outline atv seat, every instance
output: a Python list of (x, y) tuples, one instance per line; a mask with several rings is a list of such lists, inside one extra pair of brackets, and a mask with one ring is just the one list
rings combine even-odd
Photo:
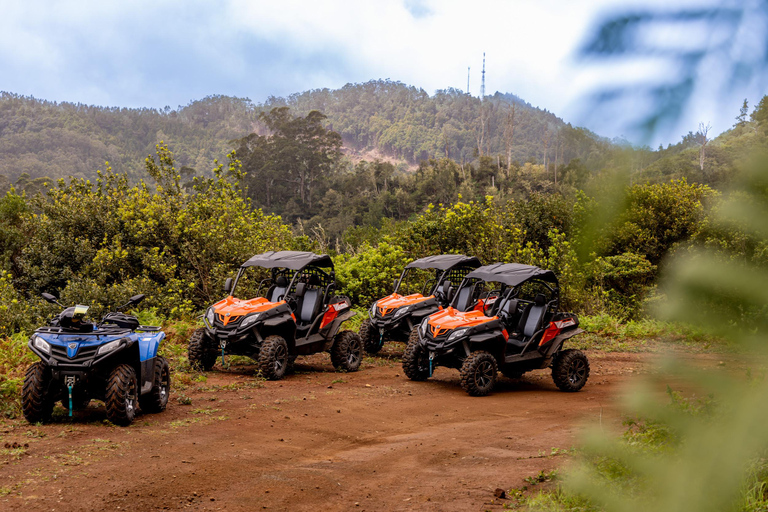
[(535, 334), (540, 329), (547, 311), (547, 307), (546, 300), (543, 294), (537, 294), (533, 303), (526, 306), (520, 319), (519, 328), (525, 338), (529, 338)]
[(311, 288), (307, 289), (306, 283), (298, 283), (296, 287), (296, 294), (299, 301), (297, 311), (298, 311), (297, 326), (298, 330), (304, 330), (310, 327), (317, 314), (322, 302), (322, 297), (323, 293), (321, 289), (317, 288)]
[(507, 299), (501, 303), (496, 314), (505, 326), (517, 326), (519, 321), (517, 309), (519, 303), (517, 299)]
[(508, 348), (508, 352), (514, 353), (522, 351), (528, 344), (533, 336), (541, 329), (548, 307), (546, 300), (543, 294), (537, 294), (533, 302), (526, 305), (520, 317), (517, 327), (516, 332), (512, 334), (507, 342)]
[(277, 277), (275, 284), (271, 289), (268, 294), (268, 300), (271, 302), (276, 302), (282, 298), (280, 297), (286, 295), (288, 283), (286, 277), (281, 275)]
[(473, 297), (474, 285), (470, 286), (465, 286), (460, 289), (458, 296), (456, 300), (456, 309), (463, 312), (468, 310), (474, 302), (472, 299)]

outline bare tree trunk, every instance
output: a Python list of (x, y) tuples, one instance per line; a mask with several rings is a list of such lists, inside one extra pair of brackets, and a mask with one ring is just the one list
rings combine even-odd
[(703, 173), (704, 169), (704, 165), (705, 153), (706, 147), (710, 141), (708, 138), (708, 133), (711, 129), (711, 126), (708, 122), (706, 126), (702, 121), (699, 125), (699, 130), (696, 135), (698, 141), (700, 145), (699, 158), (700, 168)]
[(480, 112), (479, 127), (476, 131), (476, 139), (478, 150), (478, 156), (481, 157), (484, 155), (485, 125), (486, 125), (485, 112), (485, 106), (481, 99)]
[(509, 178), (511, 170), (512, 150), (512, 146), (514, 137), (516, 108), (513, 102), (506, 118), (504, 130), (504, 137), (506, 149), (507, 162), (507, 178)]

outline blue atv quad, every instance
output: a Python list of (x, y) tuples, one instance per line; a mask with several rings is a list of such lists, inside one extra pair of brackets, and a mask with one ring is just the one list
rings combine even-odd
[[(92, 399), (104, 400), (108, 420), (124, 427), (133, 422), (139, 406), (143, 412), (155, 413), (165, 411), (170, 391), (170, 372), (168, 362), (157, 354), (159, 345), (166, 335), (158, 327), (142, 326), (136, 317), (119, 311), (125, 308), (136, 305), (144, 299), (144, 295), (135, 295), (115, 312), (109, 313), (97, 324), (85, 321), (87, 306), (78, 306), (66, 308), (45, 326), (38, 328), (29, 340), (28, 347), (41, 359), (27, 368), (22, 391), (22, 407), (25, 418), (32, 423), (49, 421), (55, 404), (59, 400), (72, 417), (73, 410), (85, 408)], [(53, 295), (43, 293), (43, 299), (63, 307)]]

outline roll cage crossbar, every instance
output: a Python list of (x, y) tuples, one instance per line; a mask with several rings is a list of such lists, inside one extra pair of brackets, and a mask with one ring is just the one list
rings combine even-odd
[[(422, 288), (421, 294), (425, 296), (430, 295), (434, 295), (445, 280), (458, 271), (464, 271), (468, 272), (477, 269), (481, 264), (480, 260), (475, 257), (469, 257), (462, 255), (439, 255), (419, 259), (408, 264), (403, 270), (395, 285), (393, 293), (398, 293), (401, 285), (407, 275), (412, 269), (429, 270), (435, 270), (435, 277), (426, 280)], [(434, 281), (434, 285), (428, 287), (428, 284)]]
[(471, 295), (475, 295), (474, 289), (478, 283), (482, 282), (486, 283), (493, 282), (501, 283), (500, 293), (493, 307), (497, 308), (505, 301), (516, 298), (520, 291), (522, 286), (528, 283), (535, 283), (544, 287), (550, 292), (551, 299), (547, 303), (548, 308), (559, 306), (559, 286), (557, 282), (543, 280), (536, 277), (531, 277), (514, 285), (509, 285), (503, 282), (476, 276), (469, 275), (463, 279), (452, 300), (450, 306), (456, 308), (458, 305), (458, 300), (461, 295), (461, 290), (468, 286), (473, 288)]
[[(285, 295), (288, 295), (295, 287), (300, 276), (313, 274), (319, 276), (322, 285), (325, 290), (323, 295), (326, 299), (331, 289), (335, 287), (334, 271), (326, 272), (321, 268), (313, 265), (308, 265), (298, 269), (271, 267), (271, 276), (260, 281), (257, 290), (259, 294), (266, 284), (274, 284), (277, 278), (282, 275), (287, 276), (292, 273), (291, 278), (284, 294), (277, 298), (282, 301)], [(247, 269), (255, 265), (243, 266), (239, 269), (229, 295), (234, 295), (239, 281)]]

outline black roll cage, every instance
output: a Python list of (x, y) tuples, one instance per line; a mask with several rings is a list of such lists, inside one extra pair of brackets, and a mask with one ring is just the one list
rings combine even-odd
[[(292, 272), (291, 278), (284, 294), (277, 299), (280, 300), (294, 291), (297, 283), (297, 278), (306, 274), (315, 274), (320, 276), (321, 281), (321, 285), (324, 289), (324, 304), (327, 304), (329, 296), (331, 290), (335, 288), (335, 271), (326, 272), (320, 267), (311, 264), (295, 270), (287, 268), (270, 267), (271, 276), (260, 281), (257, 289), (257, 293), (261, 292), (265, 285), (273, 285), (278, 277), (282, 275), (287, 277)], [(268, 268), (251, 265), (247, 267), (243, 266), (239, 268), (231, 290), (228, 295), (234, 296), (236, 288), (241, 277), (248, 268)]]
[[(421, 270), (435, 270), (435, 274), (434, 278), (430, 278), (425, 281), (421, 293), (423, 296), (434, 295), (446, 279), (453, 272), (465, 270), (469, 272), (476, 268), (464, 264), (460, 264), (443, 270), (433, 267), (430, 269), (424, 269), (416, 267), (407, 267), (403, 269), (392, 293), (397, 293), (403, 281), (409, 272), (414, 269)], [(434, 285), (430, 286), (427, 293), (428, 284), (434, 281)]]
[(477, 283), (482, 282), (486, 283), (493, 282), (501, 283), (502, 287), (501, 292), (495, 303), (495, 308), (505, 301), (516, 297), (522, 286), (528, 283), (534, 283), (542, 285), (551, 292), (551, 298), (547, 303), (548, 308), (559, 308), (559, 297), (560, 287), (556, 282), (553, 287), (546, 281), (533, 277), (521, 282), (514, 286), (507, 285), (498, 281), (487, 280), (476, 277), (471, 277), (463, 279), (452, 300), (450, 306), (455, 307), (462, 288), (468, 286), (475, 287)]

